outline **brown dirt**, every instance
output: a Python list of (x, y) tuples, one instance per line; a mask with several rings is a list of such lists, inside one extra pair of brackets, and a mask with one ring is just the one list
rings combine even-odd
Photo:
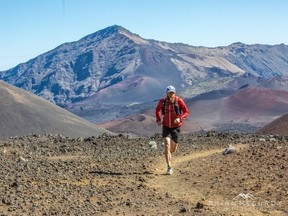
[[(161, 138), (157, 135), (147, 138), (130, 138), (120, 135), (115, 137), (107, 136), (73, 139), (67, 137), (50, 135), (42, 136), (37, 135), (0, 140), (1, 169), (0, 178), (1, 187), (0, 194), (1, 199), (0, 208), (1, 215), (201, 215), (287, 215), (288, 211), (288, 174), (287, 170), (288, 162), (288, 138), (278, 136), (262, 136), (251, 134), (238, 134), (210, 132), (205, 134), (183, 135), (179, 150), (173, 157), (174, 174), (170, 176), (164, 175), (166, 169)], [(236, 147), (236, 153), (225, 155), (221, 154), (225, 147), (231, 144)], [(150, 148), (149, 143), (153, 139), (159, 144), (157, 149)], [(241, 193), (251, 197), (239, 197)]]
[[(224, 149), (216, 149), (203, 151), (194, 153), (180, 157), (175, 157), (173, 166), (177, 172), (172, 176), (163, 175), (167, 169), (164, 163), (155, 166), (158, 176), (153, 179), (148, 183), (162, 193), (168, 193), (173, 197), (177, 199), (184, 200), (196, 206), (199, 202), (212, 212), (208, 214), (223, 215), (236, 215), (240, 213), (243, 215), (283, 215), (286, 213), (276, 208), (272, 205), (287, 206), (288, 202), (281, 198), (271, 194), (267, 200), (265, 193), (267, 193), (272, 185), (257, 179), (266, 178), (260, 176), (261, 171), (255, 172), (255, 168), (248, 164), (254, 172), (248, 171), (243, 156), (252, 150), (253, 153), (259, 147), (242, 144), (235, 146), (237, 153), (225, 156), (221, 155)], [(255, 198), (252, 200), (248, 199), (236, 198), (239, 193), (248, 193), (253, 194)], [(279, 188), (286, 190), (282, 195), (288, 197), (287, 185), (284, 180), (276, 182), (282, 186)], [(244, 164), (238, 165), (238, 158)], [(259, 169), (262, 165), (258, 163)], [(245, 176), (246, 172), (250, 177)], [(248, 163), (253, 163), (250, 159)], [(283, 172), (277, 176), (285, 174)], [(260, 197), (264, 198), (261, 202)], [(257, 151), (258, 155), (262, 153)], [(257, 205), (252, 207), (252, 204)], [(264, 161), (258, 161), (261, 163)], [(275, 173), (273, 175), (275, 179)], [(256, 160), (258, 160), (256, 155)]]

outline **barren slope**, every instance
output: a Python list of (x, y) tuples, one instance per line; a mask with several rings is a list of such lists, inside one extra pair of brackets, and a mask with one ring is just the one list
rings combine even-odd
[(270, 134), (279, 135), (288, 136), (288, 129), (287, 131), (288, 125), (288, 114), (286, 114), (282, 116), (269, 123), (259, 130), (258, 129), (257, 133), (262, 134)]
[(59, 134), (72, 137), (76, 137), (83, 136), (81, 137), (96, 136), (105, 132), (109, 133), (110, 132), (85, 120), (37, 96), (6, 83), (0, 80), (0, 137), (19, 136), (29, 134), (42, 134), (46, 133)]

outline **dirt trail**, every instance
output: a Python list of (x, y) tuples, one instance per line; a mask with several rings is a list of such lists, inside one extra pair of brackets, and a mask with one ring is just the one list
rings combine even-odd
[[(165, 174), (167, 167), (163, 156), (163, 162), (155, 165), (155, 177), (150, 179), (148, 183), (150, 187), (155, 188), (161, 193), (174, 198), (185, 201), (192, 204), (192, 205), (196, 206), (198, 202), (204, 204), (204, 208), (208, 208), (212, 210), (212, 212), (216, 212), (219, 214), (226, 214), (230, 215), (237, 214), (241, 213), (242, 216), (254, 215), (258, 216), (263, 215), (267, 215), (256, 209), (252, 206), (244, 206), (246, 207), (234, 205), (231, 209), (231, 205), (223, 205), (226, 201), (230, 202), (234, 200), (223, 197), (211, 192), (209, 188), (205, 188), (198, 186), (198, 182), (193, 182), (193, 177), (190, 172), (190, 176), (188, 171), (196, 167), (189, 167), (188, 162), (194, 160), (204, 160), (209, 157), (213, 156), (213, 154), (220, 154), (223, 152), (223, 148), (219, 149), (207, 150), (206, 151), (196, 152), (188, 155), (182, 156), (172, 155), (172, 162), (174, 171), (173, 175), (169, 176)], [(236, 151), (240, 151), (243, 149), (248, 147), (250, 145), (234, 145)], [(274, 215), (278, 215), (277, 212), (269, 212)]]

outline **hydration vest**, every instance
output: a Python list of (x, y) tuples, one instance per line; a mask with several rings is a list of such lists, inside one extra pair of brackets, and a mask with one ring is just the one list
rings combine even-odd
[[(174, 110), (177, 115), (180, 115), (181, 113), (181, 109), (179, 108), (178, 101), (178, 97), (176, 97), (174, 103), (173, 102), (174, 108)], [(165, 99), (162, 104), (162, 115), (164, 115), (166, 111), (166, 100), (168, 99)]]

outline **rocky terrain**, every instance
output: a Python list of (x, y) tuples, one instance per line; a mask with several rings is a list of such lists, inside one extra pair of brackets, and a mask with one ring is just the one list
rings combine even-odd
[[(288, 215), (288, 180), (288, 137), (281, 136), (227, 133), (219, 133), (211, 131), (203, 134), (183, 134), (178, 151), (173, 157), (174, 174), (170, 176), (164, 175), (166, 168), (163, 155), (163, 146), (159, 134), (144, 138), (130, 137), (122, 135), (112, 136), (104, 134), (98, 137), (82, 138), (71, 138), (58, 135), (33, 135), (0, 140), (1, 169), (0, 180), (1, 189), (0, 194), (1, 199), (0, 208), (1, 215), (174, 215)], [(233, 153), (223, 156), (224, 149), (232, 144)], [(154, 140), (158, 146), (150, 144)]]

